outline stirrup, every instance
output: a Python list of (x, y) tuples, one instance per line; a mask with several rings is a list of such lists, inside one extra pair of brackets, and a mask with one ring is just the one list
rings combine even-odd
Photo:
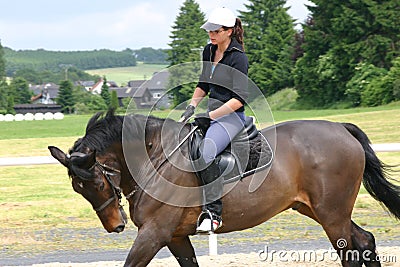
[(201, 214), (199, 215), (196, 226), (196, 234), (213, 234), (215, 230), (219, 229), (222, 225), (222, 221), (220, 216), (214, 214), (208, 210), (203, 210)]

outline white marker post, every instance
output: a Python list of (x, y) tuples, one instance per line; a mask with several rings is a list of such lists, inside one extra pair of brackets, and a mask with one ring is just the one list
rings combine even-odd
[(213, 233), (212, 232), (209, 236), (209, 255), (212, 256), (218, 255), (218, 247), (217, 234)]

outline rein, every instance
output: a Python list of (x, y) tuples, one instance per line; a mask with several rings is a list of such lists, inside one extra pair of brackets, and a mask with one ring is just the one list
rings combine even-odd
[(170, 157), (180, 148), (193, 133), (197, 130), (198, 126), (197, 125), (192, 128), (192, 129), (182, 140), (167, 156), (156, 169), (157, 172), (165, 162), (167, 162)]
[[(160, 169), (170, 158), (187, 140), (191, 137), (196, 130), (197, 130), (198, 126), (194, 126), (192, 129), (182, 140), (163, 160), (158, 166), (155, 170), (155, 172), (158, 172)], [(128, 199), (131, 198), (136, 192), (140, 190), (140, 188), (137, 184), (132, 192), (125, 196), (127, 200)], [(148, 179), (146, 183), (144, 185), (140, 193), (139, 200), (144, 190), (151, 180), (152, 179)]]

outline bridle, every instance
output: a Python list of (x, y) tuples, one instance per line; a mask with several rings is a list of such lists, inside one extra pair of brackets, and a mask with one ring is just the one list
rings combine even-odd
[(119, 205), (120, 209), (122, 207), (121, 202), (122, 197), (121, 190), (118, 186), (116, 186), (110, 176), (112, 175), (116, 175), (121, 173), (120, 170), (114, 168), (100, 162), (96, 160), (96, 161), (93, 166), (89, 168), (89, 170), (93, 169), (96, 167), (98, 167), (112, 188), (114, 193), (112, 197), (110, 198), (99, 207), (93, 209), (98, 213), (103, 210), (117, 198), (118, 198)]
[[(122, 197), (121, 189), (117, 186), (115, 184), (111, 178), (110, 176), (113, 176), (121, 173), (121, 171), (117, 169), (100, 162), (97, 159), (94, 164), (88, 169), (91, 170), (97, 167), (102, 173), (113, 190), (113, 196), (106, 201), (101, 205), (98, 207), (93, 207), (97, 214), (98, 213), (102, 211), (109, 205), (117, 198), (119, 203), (119, 208), (123, 208), (122, 207), (121, 203)], [(87, 156), (87, 154), (79, 152), (74, 152), (68, 157), (82, 157)]]

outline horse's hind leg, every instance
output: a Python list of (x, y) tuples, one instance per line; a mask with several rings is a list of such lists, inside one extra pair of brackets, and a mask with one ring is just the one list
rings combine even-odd
[(360, 257), (360, 252), (358, 251), (357, 244), (353, 240), (353, 227), (351, 219), (351, 214), (357, 194), (358, 188), (354, 187), (351, 191), (347, 190), (343, 190), (343, 188), (352, 188), (350, 184), (343, 184), (330, 188), (336, 194), (318, 194), (318, 192), (311, 197), (307, 205), (312, 213), (313, 217), (320, 223), (327, 235), (332, 245), (338, 253), (343, 267), (356, 266), (362, 266), (362, 260)]
[(341, 261), (343, 267), (356, 267), (362, 266), (362, 260), (360, 257), (360, 253), (358, 249), (353, 241), (352, 234), (352, 223), (350, 218), (350, 214), (346, 215), (336, 213), (338, 214), (330, 214), (330, 216), (317, 216), (328, 237), (331, 243), (337, 252)]
[[(362, 266), (362, 261), (359, 259), (357, 259), (357, 255), (353, 255), (352, 247), (354, 247), (352, 243), (352, 227), (349, 222), (352, 220), (345, 220), (344, 217), (336, 216), (336, 219), (326, 214), (325, 209), (320, 209), (324, 212), (318, 212), (319, 209), (313, 209), (304, 203), (296, 208), (298, 212), (309, 217), (313, 219), (317, 222), (321, 224), (328, 236), (332, 244), (337, 251), (342, 261), (342, 266)], [(358, 254), (358, 248), (356, 251)]]
[(375, 239), (372, 233), (366, 231), (360, 227), (355, 223), (352, 220), (352, 239), (354, 244), (357, 248), (358, 251), (360, 251), (360, 257), (364, 263), (367, 267), (376, 267), (381, 266), (380, 262), (374, 260), (378, 259), (376, 252), (376, 248)]
[(188, 236), (184, 236), (186, 237), (176, 237), (172, 239), (170, 243), (166, 244), (171, 252), (175, 257), (181, 266), (187, 267), (198, 266), (198, 265), (195, 253), (192, 245)]

